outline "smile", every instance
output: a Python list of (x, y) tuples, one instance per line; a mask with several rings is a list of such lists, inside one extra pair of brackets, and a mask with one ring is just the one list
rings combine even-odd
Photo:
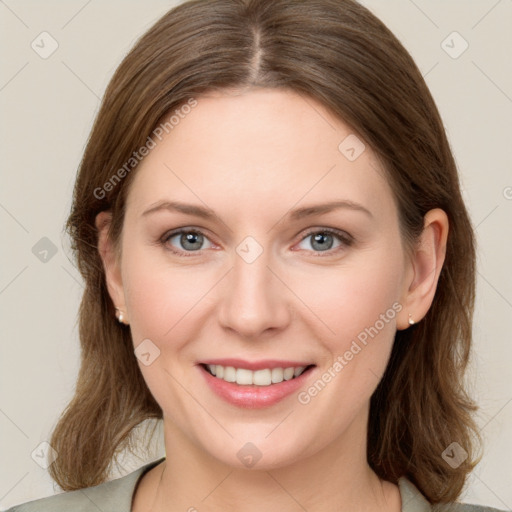
[(254, 371), (244, 368), (236, 368), (232, 366), (226, 366), (209, 364), (204, 366), (211, 375), (230, 383), (235, 383), (239, 385), (245, 385), (268, 386), (290, 380), (300, 376), (306, 370), (306, 366), (280, 368), (265, 368)]
[(265, 360), (259, 361), (251, 361), (231, 358), (202, 361), (196, 365), (199, 370), (209, 389), (220, 399), (234, 406), (249, 409), (256, 409), (270, 407), (289, 397), (293, 396), (312, 379), (318, 372), (315, 364), (309, 364), (304, 361)]

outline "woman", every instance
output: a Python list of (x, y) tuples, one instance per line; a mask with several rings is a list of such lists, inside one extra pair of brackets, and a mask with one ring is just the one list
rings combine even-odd
[[(66, 493), (21, 505), (11, 510), (65, 510), (142, 511), (212, 510), (404, 511), (451, 510), (476, 462), (474, 438), (479, 436), (471, 415), (476, 408), (461, 384), (470, 351), (475, 274), (474, 236), (460, 192), (457, 171), (439, 114), (423, 78), (406, 50), (378, 19), (353, 0), (195, 0), (171, 10), (142, 37), (120, 65), (107, 90), (80, 167), (68, 226), (86, 286), (80, 313), (82, 361), (75, 394), (49, 442), (58, 454), (49, 472)], [(118, 480), (106, 482), (110, 463), (129, 440), (131, 430), (148, 418), (163, 419), (166, 456)], [(485, 510), (469, 504), (456, 510)]]

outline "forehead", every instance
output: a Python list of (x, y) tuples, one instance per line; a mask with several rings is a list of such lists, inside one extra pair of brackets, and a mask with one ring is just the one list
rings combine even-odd
[(178, 116), (174, 116), (172, 127), (160, 140), (154, 138), (156, 145), (142, 161), (137, 169), (128, 200), (134, 208), (140, 209), (157, 200), (179, 196), (214, 204), (223, 198), (230, 198), (231, 207), (261, 208), (262, 204), (290, 206), (298, 201), (311, 202), (343, 198), (371, 204), (376, 211), (394, 208), (394, 200), (383, 171), (371, 149), (354, 134), (350, 127), (315, 100), (289, 90), (259, 89), (246, 92), (217, 92), (196, 98), (197, 105)]

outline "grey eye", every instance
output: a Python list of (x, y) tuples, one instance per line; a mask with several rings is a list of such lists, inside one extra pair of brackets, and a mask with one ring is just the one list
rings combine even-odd
[[(167, 242), (181, 250), (188, 251), (197, 251), (209, 247), (203, 247), (204, 242), (209, 242), (207, 238), (202, 234), (196, 231), (182, 231), (171, 235), (168, 237)], [(178, 241), (173, 243), (173, 240), (177, 240)]]
[(338, 239), (338, 246), (341, 245), (340, 238), (338, 235), (324, 231), (320, 231), (308, 234), (301, 242), (301, 244), (308, 244), (310, 247), (300, 247), (301, 249), (312, 250), (316, 252), (321, 252), (330, 250), (334, 248), (335, 240)]

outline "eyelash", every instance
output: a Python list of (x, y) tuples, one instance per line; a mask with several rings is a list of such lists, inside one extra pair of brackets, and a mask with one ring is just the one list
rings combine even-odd
[[(337, 248), (324, 251), (310, 251), (317, 257), (326, 257), (331, 256), (338, 252), (345, 247), (350, 247), (354, 242), (354, 238), (345, 232), (333, 229), (334, 228), (326, 228), (322, 229), (314, 228), (306, 232), (307, 233), (299, 240), (299, 244), (310, 236), (316, 234), (332, 235), (341, 242), (341, 246)], [(199, 229), (187, 228), (189, 229), (180, 229), (165, 233), (159, 242), (163, 246), (168, 250), (180, 257), (192, 257), (203, 251), (180, 251), (173, 248), (168, 244), (169, 240), (177, 235), (184, 234), (200, 234), (208, 240), (210, 239)]]

